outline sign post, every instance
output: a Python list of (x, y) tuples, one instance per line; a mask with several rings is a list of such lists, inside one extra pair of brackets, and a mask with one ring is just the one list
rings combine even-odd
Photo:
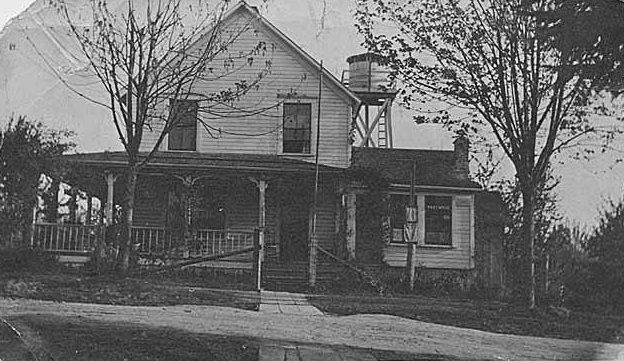
[(416, 258), (415, 256), (418, 239), (418, 223), (418, 211), (416, 205), (416, 199), (414, 186), (415, 184), (416, 162), (412, 160), (412, 168), (410, 190), (410, 198), (409, 203), (406, 207), (406, 221), (404, 227), (404, 239), (407, 244), (408, 248), (406, 267), (407, 275), (409, 282), (409, 287), (410, 291), (413, 291), (415, 282)]

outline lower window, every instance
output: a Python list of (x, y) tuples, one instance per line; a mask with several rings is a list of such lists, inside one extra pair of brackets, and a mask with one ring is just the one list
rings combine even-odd
[[(406, 242), (405, 235), (405, 228), (408, 221), (406, 212), (406, 208), (410, 205), (410, 196), (405, 194), (391, 194), (389, 201), (389, 210), (388, 214), (390, 222), (390, 242)], [(415, 195), (414, 201), (415, 203), (416, 196)], [(415, 216), (417, 220), (417, 215), (415, 215)]]
[(452, 246), (452, 197), (448, 196), (425, 196), (425, 244), (430, 245)]

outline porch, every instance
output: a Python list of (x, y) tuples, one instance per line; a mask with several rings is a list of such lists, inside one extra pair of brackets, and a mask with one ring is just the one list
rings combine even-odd
[[(312, 229), (315, 164), (273, 156), (247, 155), (218, 155), (175, 153), (158, 153), (148, 165), (141, 169), (137, 182), (131, 237), (137, 255), (146, 262), (157, 260), (176, 262), (202, 257), (221, 256), (218, 261), (203, 263), (204, 266), (250, 269), (254, 263), (252, 249), (255, 241), (261, 245), (263, 262), (272, 264), (309, 263), (309, 242)], [(123, 206), (124, 164), (123, 153), (99, 153), (64, 157), (77, 167), (66, 182), (77, 185), (88, 194), (83, 204), (70, 207), (69, 213), (52, 217), (35, 216), (38, 221), (33, 226), (32, 245), (48, 252), (63, 254), (91, 254), (101, 244), (113, 245)], [(343, 170), (321, 165), (316, 210), (316, 240), (320, 246), (341, 257), (345, 254), (345, 245), (338, 235), (343, 215), (340, 183)], [(101, 200), (94, 203), (92, 197)]]

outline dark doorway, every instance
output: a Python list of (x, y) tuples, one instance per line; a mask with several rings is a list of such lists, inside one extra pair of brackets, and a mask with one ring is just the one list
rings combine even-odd
[(280, 199), (281, 203), (280, 242), (280, 261), (287, 262), (308, 261), (308, 247), (310, 208), (312, 200), (309, 187), (311, 187), (307, 182), (301, 180), (282, 183), (282, 190)]

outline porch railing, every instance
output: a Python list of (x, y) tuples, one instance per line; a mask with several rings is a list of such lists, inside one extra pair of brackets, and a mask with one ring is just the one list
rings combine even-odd
[(253, 247), (254, 239), (254, 232), (246, 231), (212, 230), (198, 230), (189, 247), (190, 256), (213, 255), (227, 253), (246, 248)]
[(148, 255), (156, 255), (167, 254), (173, 257), (180, 258), (196, 257), (203, 256), (223, 254), (242, 249), (252, 247), (254, 240), (254, 231), (209, 230), (205, 229), (196, 230), (193, 237), (187, 242), (184, 241), (183, 235), (165, 228), (153, 227), (146, 227), (134, 226), (132, 229), (132, 242), (137, 245), (139, 254)]
[[(202, 229), (194, 232), (194, 236), (187, 243), (179, 232), (160, 227), (153, 227), (133, 226), (131, 233), (132, 243), (136, 245), (138, 253), (144, 255), (166, 255), (171, 257), (182, 258), (205, 256), (223, 254), (251, 247), (254, 243), (254, 231), (210, 230)], [(45, 251), (54, 252), (86, 253), (93, 252), (99, 240), (105, 238), (105, 227), (100, 225), (63, 224), (49, 223), (39, 223), (34, 225), (33, 230), (32, 246)]]
[(99, 237), (103, 237), (103, 227), (99, 225), (64, 224), (48, 223), (39, 223), (34, 225), (33, 230), (32, 246), (45, 251), (54, 252), (88, 253), (95, 249)]
[(139, 254), (164, 254), (170, 252), (175, 246), (170, 232), (166, 228), (152, 227), (142, 227), (132, 226), (131, 237), (133, 244), (138, 245), (138, 250)]

